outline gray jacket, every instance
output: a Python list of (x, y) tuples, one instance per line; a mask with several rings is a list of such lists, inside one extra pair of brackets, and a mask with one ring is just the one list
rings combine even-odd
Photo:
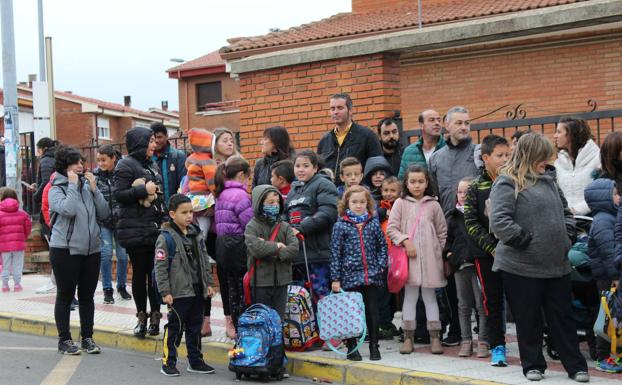
[(50, 213), (57, 213), (52, 230), (50, 242), (50, 247), (68, 249), (71, 255), (90, 255), (100, 252), (100, 228), (98, 222), (107, 218), (110, 214), (109, 205), (100, 191), (91, 192), (90, 186), (86, 180), (80, 181), (78, 185), (68, 182), (68, 177), (57, 172), (48, 193)]
[(490, 225), (499, 242), (496, 248), (493, 271), (501, 270), (509, 273), (532, 278), (551, 278), (560, 277), (570, 273), (571, 269), (567, 256), (571, 246), (571, 239), (574, 235), (574, 220), (552, 173), (547, 173), (540, 176), (535, 185), (516, 194), (514, 181), (509, 176), (499, 176), (493, 184), (490, 196), (491, 204)]
[(468, 176), (475, 177), (478, 173), (478, 169), (476, 165), (474, 153), (476, 146), (469, 138), (455, 146), (448, 140), (445, 146), (433, 153), (430, 157), (428, 164), (432, 186), (434, 190), (438, 195), (441, 206), (446, 217), (455, 208), (457, 188), (460, 180)]

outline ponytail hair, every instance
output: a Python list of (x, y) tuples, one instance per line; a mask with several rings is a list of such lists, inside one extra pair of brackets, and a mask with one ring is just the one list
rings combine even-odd
[(215, 181), (216, 190), (215, 191), (215, 197), (218, 198), (220, 194), (224, 191), (225, 187), (225, 182), (234, 178), (239, 172), (243, 172), (245, 176), (246, 175), (250, 176), (250, 165), (245, 159), (240, 156), (231, 156), (227, 161), (222, 163), (218, 166), (216, 170)]

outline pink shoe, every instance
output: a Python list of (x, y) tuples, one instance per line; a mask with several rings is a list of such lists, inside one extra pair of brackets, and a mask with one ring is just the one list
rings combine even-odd
[(8, 285), (4, 286), (3, 284), (2, 291), (3, 292), (10, 292), (10, 289)]
[(23, 288), (19, 283), (14, 285), (14, 292), (20, 292), (24, 289)]

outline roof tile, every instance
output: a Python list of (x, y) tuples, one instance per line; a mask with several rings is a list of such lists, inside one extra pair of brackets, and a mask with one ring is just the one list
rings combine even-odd
[(171, 68), (166, 71), (171, 72), (183, 71), (200, 68), (205, 68), (214, 67), (218, 66), (225, 65), (225, 61), (221, 57), (219, 51), (215, 51), (208, 54), (192, 60), (183, 63), (177, 66)]

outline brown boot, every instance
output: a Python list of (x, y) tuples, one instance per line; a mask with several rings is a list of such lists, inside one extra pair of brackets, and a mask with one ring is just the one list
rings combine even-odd
[(461, 347), (459, 353), (458, 352), (459, 357), (470, 357), (473, 353), (473, 341), (471, 340), (463, 340), (461, 343)]
[(429, 333), (430, 337), (431, 349), (432, 354), (443, 354), (444, 351), (441, 342), (440, 335), (441, 325), (440, 321), (428, 321), (427, 326)]
[(155, 336), (159, 335), (159, 329), (160, 319), (162, 318), (162, 314), (160, 312), (156, 312), (152, 311), (150, 315), (150, 320), (148, 330), (148, 334), (152, 336)]
[(414, 347), (413, 343), (414, 339), (414, 330), (404, 330), (404, 342), (402, 346), (399, 350), (400, 354), (409, 354), (413, 352), (414, 351)]
[(488, 343), (481, 341), (479, 341), (477, 347), (477, 357), (480, 358), (487, 358), (489, 355), (489, 347)]
[(201, 331), (201, 336), (203, 337), (207, 337), (212, 336), (212, 334), (210, 318), (211, 317), (207, 316), (203, 318), (203, 321)]

